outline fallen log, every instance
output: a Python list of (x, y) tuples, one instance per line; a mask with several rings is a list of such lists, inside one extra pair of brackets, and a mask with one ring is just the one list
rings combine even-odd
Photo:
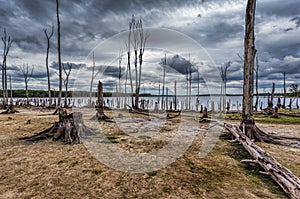
[(222, 126), (230, 132), (235, 138), (235, 140), (239, 142), (249, 153), (253, 158), (252, 162), (258, 163), (265, 171), (266, 174), (270, 175), (273, 180), (285, 191), (290, 198), (295, 199), (300, 199), (300, 179), (291, 172), (290, 170), (283, 166), (270, 155), (257, 145), (242, 132), (238, 126), (225, 123), (215, 120), (207, 119), (207, 120), (216, 122)]
[(10, 114), (19, 113), (19, 111), (15, 109), (16, 108), (12, 105), (9, 105), (5, 111), (1, 112), (1, 114)]

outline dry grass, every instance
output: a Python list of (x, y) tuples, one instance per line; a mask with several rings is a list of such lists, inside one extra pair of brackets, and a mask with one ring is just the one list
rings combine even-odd
[[(267, 177), (258, 174), (259, 167), (241, 164), (240, 159), (249, 158), (247, 153), (237, 144), (230, 144), (224, 140), (220, 140), (211, 152), (204, 158), (200, 159), (198, 155), (200, 146), (203, 140), (204, 134), (199, 133), (191, 146), (185, 154), (170, 165), (158, 171), (140, 174), (132, 174), (114, 170), (98, 162), (86, 149), (83, 144), (66, 145), (61, 142), (55, 142), (48, 140), (32, 143), (28, 143), (17, 139), (40, 131), (50, 126), (58, 118), (47, 112), (21, 110), (21, 113), (13, 115), (0, 115), (0, 198), (286, 198), (283, 192)], [(146, 136), (132, 137), (125, 134), (113, 124), (101, 123), (102, 129), (111, 140), (115, 140), (115, 144), (124, 149), (139, 152), (147, 152), (159, 144), (163, 145), (165, 141), (151, 140)], [(299, 176), (300, 152), (285, 147), (263, 144), (259, 144)], [(177, 121), (170, 121), (162, 133), (170, 132), (176, 125)], [(285, 129), (278, 129), (278, 133), (284, 133)], [(31, 119), (32, 124), (25, 124), (28, 119)], [(300, 135), (299, 131), (294, 134)]]

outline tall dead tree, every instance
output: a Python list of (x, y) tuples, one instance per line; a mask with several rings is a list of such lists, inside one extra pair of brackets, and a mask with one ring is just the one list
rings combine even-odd
[(286, 105), (286, 74), (287, 73), (283, 72), (284, 82), (283, 82), (284, 96), (282, 108), (285, 109), (286, 108), (285, 103)]
[(228, 69), (231, 65), (232, 62), (229, 61), (225, 63), (223, 67), (222, 65), (219, 69), (220, 70), (220, 74), (222, 81), (221, 89), (220, 106), (220, 110), (223, 111), (225, 110), (226, 102), (226, 98), (227, 82), (227, 73)]
[[(141, 84), (142, 69), (143, 57), (145, 49), (145, 47), (148, 36), (144, 31), (142, 23), (142, 19), (141, 16), (138, 22), (137, 26), (139, 37), (139, 73), (138, 82), (138, 86), (136, 90), (136, 104), (137, 104), (139, 100), (139, 96)], [(137, 107), (138, 109), (138, 106)]]
[(28, 101), (29, 96), (28, 91), (28, 82), (29, 82), (31, 78), (33, 73), (34, 67), (32, 67), (30, 71), (28, 64), (27, 65), (23, 64), (25, 65), (19, 67), (19, 69), (23, 75), (24, 79), (25, 86), (26, 98), (26, 104), (29, 105), (29, 99)]
[(131, 106), (135, 109), (138, 109), (138, 99), (137, 95), (138, 91), (137, 92), (138, 86), (138, 48), (139, 44), (138, 31), (138, 22), (135, 21), (135, 17), (133, 14), (132, 19), (133, 26), (132, 31), (132, 43), (134, 54), (134, 58), (135, 76), (135, 101), (133, 105)]
[(96, 68), (95, 61), (95, 56), (93, 51), (93, 60), (92, 73), (90, 85), (90, 89), (89, 98), (90, 96), (89, 102), (89, 106), (93, 105), (92, 104), (92, 100), (93, 84), (94, 80), (96, 77), (100, 72), (100, 71), (99, 69), (96, 73), (95, 70), (95, 66)]
[(54, 27), (52, 24), (52, 28), (50, 34), (48, 35), (46, 27), (44, 30), (43, 28), (43, 30), (47, 40), (47, 44), (46, 57), (46, 69), (47, 73), (48, 89), (49, 105), (50, 106), (52, 105), (51, 88), (50, 76), (49, 69), (48, 60), (49, 56), (50, 44), (50, 40), (54, 33)]
[(65, 74), (65, 78), (63, 78), (63, 82), (65, 87), (65, 101), (64, 106), (65, 108), (68, 107), (68, 101), (67, 103), (68, 94), (68, 90), (69, 78), (72, 68), (73, 64), (72, 66), (72, 63), (69, 63), (65, 64), (61, 64), (63, 65), (63, 69)]
[(190, 57), (189, 59), (188, 66), (188, 75), (187, 73), (188, 77), (188, 110), (192, 109), (191, 108), (191, 97), (192, 81), (192, 65), (190, 61)]
[(167, 62), (166, 57), (166, 53), (162, 63), (163, 69), (163, 80), (162, 84), (163, 82), (162, 89), (162, 97), (161, 108), (163, 111), (164, 107), (164, 97), (165, 83), (166, 66)]
[(245, 130), (246, 135), (251, 139), (255, 138), (254, 137), (253, 127), (254, 125), (253, 110), (253, 80), (254, 64), (254, 60), (256, 52), (255, 45), (254, 26), (255, 16), (256, 0), (248, 0), (247, 3), (245, 21), (245, 27), (244, 50), (244, 72), (243, 93), (243, 97), (242, 114), (243, 120), (242, 118), (241, 124)]
[(10, 36), (9, 35), (7, 39), (7, 36), (6, 30), (4, 27), (4, 36), (2, 37), (3, 45), (3, 53), (2, 70), (2, 87), (3, 101), (3, 105), (6, 104), (7, 104), (7, 99), (8, 95), (7, 90), (7, 58), (10, 48), (12, 44), (12, 41)]
[(58, 101), (57, 106), (60, 107), (61, 105), (62, 89), (62, 69), (61, 56), (60, 39), (60, 26), (59, 9), (59, 0), (56, 0), (56, 7), (57, 23), (57, 33), (58, 43), (57, 47), (58, 53), (58, 61), (59, 77), (59, 86)]
[(177, 108), (177, 83), (175, 79), (174, 84), (174, 101), (173, 99), (174, 103), (174, 109), (176, 112)]
[(119, 61), (118, 59), (119, 63), (118, 78), (118, 89), (115, 91), (118, 93), (117, 100), (117, 108), (120, 108), (120, 100), (121, 102), (120, 98), (121, 88), (121, 82), (122, 70), (121, 63), (122, 65), (123, 53), (123, 49), (120, 49), (119, 56)]
[(133, 86), (131, 70), (131, 37), (132, 31), (134, 24), (134, 19), (133, 17), (131, 22), (129, 22), (129, 23), (128, 42), (126, 43), (127, 51), (127, 66), (126, 73), (125, 88), (125, 92), (126, 94), (127, 82), (128, 76), (129, 76), (131, 92), (131, 100), (132, 106), (134, 106), (133, 93)]
[(258, 101), (259, 97), (258, 88), (258, 81), (259, 75), (258, 77), (259, 72), (257, 71), (259, 71), (258, 56), (257, 54), (256, 57), (256, 68), (254, 69), (255, 73), (255, 77), (256, 75), (255, 79), (256, 97), (255, 105), (254, 107), (256, 112), (258, 109)]

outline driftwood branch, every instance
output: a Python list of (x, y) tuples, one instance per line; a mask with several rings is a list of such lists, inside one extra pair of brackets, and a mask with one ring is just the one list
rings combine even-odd
[(282, 165), (264, 150), (258, 146), (241, 131), (237, 125), (233, 125), (210, 119), (206, 119), (209, 121), (213, 121), (217, 123), (222, 126), (230, 132), (239, 142), (249, 153), (253, 158), (252, 162), (258, 163), (265, 171), (265, 175), (266, 174), (270, 175), (273, 180), (288, 194), (290, 198), (295, 199), (300, 199), (300, 179), (296, 176), (288, 169)]

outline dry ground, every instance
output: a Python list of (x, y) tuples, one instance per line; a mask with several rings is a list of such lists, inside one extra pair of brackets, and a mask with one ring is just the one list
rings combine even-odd
[[(238, 144), (230, 144), (225, 139), (220, 139), (209, 154), (203, 158), (199, 158), (199, 149), (205, 136), (205, 127), (199, 126), (199, 131), (193, 143), (185, 153), (174, 162), (161, 170), (145, 173), (135, 174), (114, 170), (101, 163), (91, 155), (83, 144), (65, 145), (62, 141), (55, 142), (51, 140), (46, 140), (33, 143), (29, 143), (18, 139), (33, 134), (51, 126), (54, 121), (58, 119), (57, 116), (53, 116), (50, 111), (43, 112), (39, 110), (28, 110), (22, 109), (20, 113), (12, 115), (0, 115), (0, 198), (138, 198), (287, 198), (281, 190), (269, 177), (258, 174), (260, 168), (255, 165), (249, 165), (241, 164), (239, 160), (250, 157)], [(122, 132), (114, 123), (102, 123), (100, 125), (103, 132), (113, 141), (115, 145), (126, 150), (139, 153), (148, 152), (156, 148), (162, 148), (168, 139), (160, 140), (146, 136), (129, 136)], [(300, 177), (300, 151), (294, 149), (262, 143), (257, 144), (263, 148), (271, 154), (280, 162), (293, 171), (296, 175)], [(273, 129), (275, 133), (300, 137), (299, 127), (295, 125), (283, 125), (259, 124), (263, 128)], [(167, 136), (180, 122), (174, 119), (172, 121), (168, 121), (159, 133)], [(187, 117), (181, 120), (185, 123), (193, 120), (193, 117)], [(31, 119), (31, 124), (26, 124), (27, 119)], [(86, 120), (87, 125), (90, 120)]]

